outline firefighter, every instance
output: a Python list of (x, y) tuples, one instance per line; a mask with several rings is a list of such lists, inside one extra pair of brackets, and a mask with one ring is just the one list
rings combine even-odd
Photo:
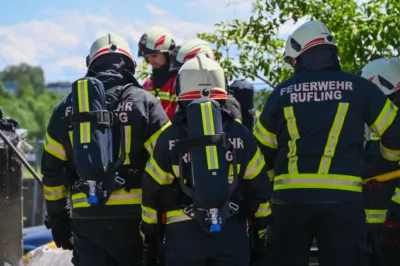
[(400, 118), (397, 114), (398, 108), (372, 83), (358, 76), (341, 71), (338, 57), (338, 48), (332, 35), (324, 23), (317, 21), (310, 21), (300, 26), (288, 38), (285, 49), (284, 60), (294, 68), (294, 76), (276, 87), (268, 98), (260, 117), (255, 126), (254, 133), (267, 163), (268, 169), (275, 172), (271, 204), (275, 219), (269, 230), (268, 259), (271, 266), (299, 266), (308, 265), (310, 249), (314, 236), (318, 245), (319, 264), (323, 266), (344, 266), (365, 265), (367, 259), (366, 228), (362, 191), (364, 128), (365, 123), (381, 138), (382, 154), (392, 161), (398, 161), (400, 157)]
[[(56, 246), (66, 249), (73, 249), (78, 256), (74, 258), (79, 266), (100, 265), (142, 265), (143, 244), (138, 230), (141, 217), (141, 177), (157, 138), (170, 122), (159, 101), (153, 96), (142, 89), (134, 77), (136, 64), (132, 57), (129, 45), (124, 39), (116, 34), (110, 33), (95, 40), (91, 47), (87, 63), (88, 69), (86, 76), (73, 84), (73, 92), (76, 84), (84, 91), (79, 97), (86, 98), (86, 105), (94, 107), (96, 99), (92, 97), (97, 93), (102, 97), (107, 94), (107, 103), (114, 107), (109, 113), (84, 112), (73, 116), (77, 103), (72, 101), (74, 96), (72, 92), (59, 102), (54, 110), (47, 127), (41, 166), (47, 211), (46, 226), (51, 229)], [(98, 195), (92, 195), (90, 183), (82, 182), (83, 173), (93, 171), (93, 179), (97, 177), (91, 166), (95, 166), (110, 154), (112, 162), (121, 157), (121, 150), (124, 151), (124, 159), (117, 169), (117, 173), (112, 172), (104, 177), (102, 184), (111, 184), (112, 189), (108, 197), (101, 205), (89, 200)], [(80, 131), (76, 131), (98, 120), (96, 128), (91, 126), (84, 132), (91, 131), (88, 137), (96, 140), (86, 144), (79, 150)], [(111, 126), (113, 134), (105, 137), (113, 143), (103, 143), (101, 137)], [(86, 154), (93, 155), (90, 166), (79, 160)], [(91, 117), (84, 121), (85, 116), (91, 114), (110, 114), (110, 119), (102, 119), (106, 116)], [(68, 123), (69, 117), (75, 121), (91, 122), (74, 126)], [(105, 152), (98, 155), (96, 148)], [(125, 133), (123, 141), (119, 135)]]
[(254, 241), (253, 255), (259, 259), (264, 257), (266, 229), (272, 218), (269, 203), (271, 189), (263, 157), (251, 132), (220, 107), (227, 98), (224, 73), (219, 64), (202, 53), (182, 65), (178, 74), (180, 93), (178, 100), (179, 109), (172, 121), (172, 126), (166, 129), (160, 136), (143, 178), (142, 222), (141, 231), (144, 236), (144, 245), (149, 249), (155, 249), (157, 217), (156, 209), (161, 200), (167, 211), (166, 231), (164, 249), (165, 265), (181, 266), (186, 265), (200, 266), (211, 265), (249, 265), (250, 253), (246, 219), (255, 217), (253, 227), (259, 236)]
[[(391, 204), (391, 200), (398, 183), (397, 179), (381, 183), (375, 180), (369, 182), (363, 186), (363, 191), (365, 202), (368, 241), (373, 251), (373, 255), (371, 261), (371, 266), (390, 265), (397, 265), (399, 256), (397, 255), (399, 251), (398, 248), (385, 247), (385, 255), (382, 256), (381, 232), (383, 228), (387, 212)], [(400, 62), (392, 59), (381, 58), (369, 62), (358, 74), (376, 84), (385, 95), (389, 99), (397, 105), (399, 105), (400, 95), (398, 90), (400, 87)], [(376, 176), (400, 169), (398, 162), (388, 161), (380, 151), (380, 138), (372, 132), (369, 137), (365, 147), (364, 166), (365, 164), (364, 175), (365, 178)], [(394, 253), (390, 254), (391, 250)]]
[(254, 98), (254, 86), (244, 79), (240, 79), (235, 81), (231, 84), (229, 88), (234, 97), (240, 102), (241, 115), (242, 119), (244, 125), (251, 130), (254, 128), (255, 117)]
[(143, 84), (143, 88), (155, 96), (161, 101), (162, 105), (168, 116), (171, 120), (175, 113), (177, 106), (177, 99), (176, 90), (174, 86), (177, 71), (170, 71), (170, 63), (169, 54), (175, 47), (175, 42), (174, 37), (168, 29), (158, 26), (154, 26), (149, 29), (142, 35), (138, 44), (138, 56), (143, 57), (152, 67), (152, 75), (146, 79)]
[[(170, 54), (170, 71), (179, 71), (180, 67), (188, 60), (194, 58), (197, 54), (204, 53), (208, 57), (216, 61), (216, 58), (214, 52), (210, 46), (208, 42), (197, 38), (193, 38), (186, 41), (180, 45), (176, 46)], [(237, 99), (229, 92), (229, 88), (227, 88), (228, 94), (228, 98), (225, 102), (225, 106), (232, 114), (239, 123), (242, 119), (241, 106)], [(177, 95), (179, 95), (179, 91), (176, 91)], [(228, 83), (226, 78), (226, 80), (226, 86)]]

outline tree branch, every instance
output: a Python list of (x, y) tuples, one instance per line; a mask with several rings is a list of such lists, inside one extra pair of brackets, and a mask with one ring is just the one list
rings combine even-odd
[(258, 74), (257, 73), (256, 77), (261, 80), (267, 84), (272, 87), (273, 90), (275, 87), (271, 82), (266, 79), (262, 77)]

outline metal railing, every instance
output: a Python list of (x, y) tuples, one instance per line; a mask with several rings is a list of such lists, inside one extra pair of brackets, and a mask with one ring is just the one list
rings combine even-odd
[[(44, 223), (45, 217), (45, 202), (43, 196), (38, 196), (42, 194), (42, 189), (38, 181), (35, 180), (28, 171), (27, 172), (24, 167), (24, 177), (23, 175), (24, 180), (32, 178), (32, 184), (33, 182), (32, 191), (32, 208), (30, 216), (30, 226), (41, 225)], [(43, 150), (43, 146), (44, 140), (40, 139), (35, 140), (29, 140), (27, 141), (33, 148), (32, 152), (28, 155), (27, 160), (38, 173), (40, 172), (40, 166), (41, 158)], [(41, 217), (39, 222), (37, 219), (37, 213), (41, 211)], [(28, 210), (24, 210), (25, 217), (28, 214)]]

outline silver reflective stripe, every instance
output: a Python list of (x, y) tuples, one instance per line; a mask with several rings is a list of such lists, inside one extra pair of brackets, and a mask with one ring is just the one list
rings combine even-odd
[(172, 182), (172, 178), (168, 176), (165, 176), (159, 172), (153, 164), (151, 160), (147, 166), (148, 167), (153, 171), (160, 180), (167, 182)]
[(87, 203), (87, 198), (85, 197), (81, 197), (83, 198), (73, 199), (72, 202), (73, 204), (86, 203)]
[(332, 126), (332, 130), (329, 135), (326, 146), (324, 154), (322, 158), (322, 164), (319, 173), (326, 174), (328, 173), (331, 160), (332, 160), (336, 146), (338, 142), (338, 138), (341, 131), (344, 120), (347, 113), (347, 109), (349, 105), (348, 103), (339, 103), (338, 109), (336, 114), (335, 116), (334, 123)]
[(396, 192), (393, 196), (394, 197), (400, 199), (400, 193)]
[(184, 214), (182, 215), (175, 216), (169, 217), (168, 216), (166, 220), (168, 224), (169, 223), (184, 221), (191, 220), (193, 219), (188, 216)]
[(51, 191), (44, 190), (44, 194), (47, 196), (59, 196), (67, 192), (67, 190), (65, 189), (61, 189), (63, 190)]
[(386, 217), (386, 214), (369, 214), (367, 213), (366, 215), (367, 219), (383, 219), (383, 221)]
[(153, 214), (143, 209), (142, 210), (142, 215), (152, 220), (157, 220), (157, 214)]
[(273, 138), (263, 133), (259, 126), (256, 126), (255, 129), (255, 131), (266, 143), (271, 144), (272, 144), (272, 146), (266, 145), (269, 146), (271, 148), (276, 148), (277, 143), (277, 139), (275, 138)]
[[(257, 170), (257, 169), (263, 161), (263, 158), (260, 153), (256, 161), (251, 168), (246, 170), (246, 172), (244, 176), (244, 178), (249, 176), (250, 175), (255, 171)], [(255, 154), (256, 155), (258, 152)]]
[[(384, 128), (385, 127), (388, 120), (392, 115), (392, 112), (394, 112), (395, 105), (391, 102), (389, 107), (388, 110), (385, 115), (381, 121), (378, 125), (376, 125), (375, 129), (375, 133), (379, 135), (379, 136), (385, 132), (381, 132), (382, 128)], [(379, 117), (381, 114), (378, 116)]]
[(270, 211), (271, 209), (270, 205), (266, 206), (268, 207), (260, 207), (257, 211), (257, 213), (262, 213)]
[(400, 151), (396, 150), (397, 151), (390, 152), (393, 150), (389, 150), (389, 149), (385, 147), (381, 144), (381, 149), (380, 149), (382, 154), (384, 157), (392, 159), (393, 161), (398, 160), (400, 160)]
[(275, 180), (274, 185), (293, 184), (305, 184), (303, 183), (313, 184), (317, 183), (322, 184), (326, 184), (345, 185), (359, 187), (361, 186), (361, 182), (331, 179), (313, 178), (289, 178), (287, 179)]
[[(212, 112), (209, 111), (208, 106), (212, 104), (209, 102), (203, 104), (204, 108), (203, 108), (205, 115), (205, 119), (206, 121), (203, 120), (202, 122), (205, 123), (205, 128), (207, 132), (203, 132), (207, 135), (213, 135), (213, 126), (211, 120), (212, 118), (213, 120), (213, 116)], [(218, 169), (217, 165), (216, 164), (216, 160), (218, 160), (217, 155), (215, 152), (217, 150), (212, 146), (207, 146), (206, 149), (208, 149), (210, 157), (211, 163), (210, 161), (211, 167), (209, 170), (214, 169)]]
[(140, 194), (112, 194), (109, 199), (110, 200), (127, 199), (139, 199), (143, 196)]

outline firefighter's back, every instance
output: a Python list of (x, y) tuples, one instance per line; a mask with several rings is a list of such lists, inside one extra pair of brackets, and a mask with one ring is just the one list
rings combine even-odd
[[(363, 164), (362, 166), (365, 123), (370, 120), (368, 101), (368, 92), (376, 89), (372, 83), (357, 76), (341, 71), (314, 71), (300, 73), (279, 86), (273, 96), (277, 98), (276, 104), (279, 110), (276, 114), (277, 142), (279, 149), (275, 166), (275, 193), (274, 198), (284, 198), (288, 200), (343, 202), (350, 201), (361, 201), (361, 191), (361, 178), (363, 171)], [(292, 188), (300, 188), (297, 193), (284, 193)]]

